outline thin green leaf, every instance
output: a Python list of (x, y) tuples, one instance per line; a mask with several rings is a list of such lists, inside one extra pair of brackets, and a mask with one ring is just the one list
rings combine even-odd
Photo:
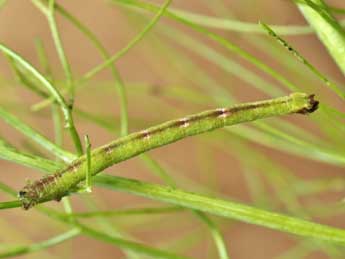
[[(72, 99), (74, 98), (74, 86), (72, 73), (70, 65), (64, 50), (63, 46), (57, 26), (55, 19), (55, 10), (54, 8), (55, 4), (55, 0), (49, 0), (49, 3), (47, 7), (43, 6), (42, 2), (39, 0), (32, 0), (32, 1), (42, 12), (46, 17), (51, 31), (52, 37), (56, 50), (64, 71), (67, 83), (67, 86)], [(80, 151), (80, 155), (82, 154), (81, 150), (78, 150), (79, 153)]]
[(287, 135), (280, 131), (271, 132), (274, 134), (267, 134), (263, 132), (256, 129), (240, 125), (240, 126), (225, 129), (229, 131), (248, 140), (279, 150), (285, 151), (294, 154), (309, 158), (314, 160), (336, 165), (341, 166), (345, 166), (345, 159), (344, 155), (340, 153), (333, 150), (318, 147), (310, 143), (307, 143), (300, 139), (294, 138), (293, 136)]
[(16, 53), (7, 47), (3, 44), (0, 44), (0, 50), (5, 54), (10, 57), (14, 60), (29, 72), (41, 82), (42, 86), (46, 87), (47, 89), (56, 100), (59, 104), (61, 108), (65, 118), (66, 126), (69, 130), (73, 141), (75, 145), (77, 150), (82, 150), (80, 139), (75, 127), (72, 115), (70, 108), (67, 104), (62, 96), (56, 88), (41, 74), (29, 63)]
[[(105, 60), (109, 60), (110, 56), (107, 51), (102, 44), (98, 39), (94, 33), (84, 25), (80, 21), (61, 6), (57, 3), (55, 3), (55, 9), (81, 32), (85, 35), (96, 48), (100, 53)], [(128, 134), (128, 121), (129, 121), (128, 117), (127, 98), (124, 84), (119, 72), (113, 63), (110, 67), (115, 82), (115, 86), (118, 92), (120, 98), (121, 118), (121, 136), (124, 136)]]
[(96, 239), (113, 244), (119, 247), (142, 255), (149, 256), (156, 258), (169, 259), (190, 259), (192, 258), (174, 254), (169, 252), (157, 249), (132, 241), (126, 240), (121, 238), (106, 234), (95, 229), (87, 226), (76, 221), (72, 221), (72, 222), (65, 217), (60, 215), (60, 213), (56, 213), (53, 210), (45, 208), (40, 208), (40, 211), (45, 213), (48, 216), (68, 224), (70, 224), (82, 231), (82, 233), (95, 239)]
[[(245, 22), (227, 18), (222, 18), (204, 15), (183, 10), (171, 8), (170, 11), (174, 14), (192, 22), (199, 25), (211, 28), (220, 29), (238, 32), (245, 33), (256, 33), (261, 34), (263, 33), (260, 29), (259, 25), (255, 23)], [(281, 35), (302, 35), (311, 34), (314, 32), (312, 28), (308, 26), (288, 25), (287, 26), (281, 25), (270, 25), (272, 29)]]
[(132, 48), (143, 39), (146, 34), (151, 30), (163, 15), (166, 11), (172, 0), (167, 0), (162, 6), (161, 8), (157, 8), (157, 12), (153, 19), (149, 22), (142, 31), (138, 34), (122, 49), (106, 61), (103, 63), (97, 66), (88, 72), (82, 77), (81, 81), (87, 80), (89, 79), (99, 72), (113, 63), (119, 59), (124, 55)]
[(103, 211), (94, 211), (75, 213), (66, 216), (72, 216), (78, 218), (83, 218), (104, 217), (111, 217), (128, 216), (145, 215), (167, 213), (172, 213), (184, 211), (184, 208), (183, 208), (176, 206), (169, 206), (164, 207), (146, 208), (130, 209), (115, 210)]
[(36, 50), (40, 64), (41, 65), (45, 75), (51, 81), (53, 81), (53, 76), (51, 66), (50, 66), (46, 51), (43, 42), (40, 38), (38, 38), (35, 40), (35, 44)]
[(15, 201), (1, 202), (0, 203), (0, 210), (5, 209), (17, 208), (21, 206), (21, 205), (20, 201), (16, 200)]
[(269, 26), (263, 23), (260, 23), (265, 30), (289, 51), (301, 62), (306, 66), (318, 77), (333, 91), (341, 98), (345, 101), (345, 96), (344, 92), (340, 90), (338, 86), (334, 83), (332, 82), (307, 60), (296, 50), (287, 42), (276, 34)]
[[(168, 9), (165, 13), (166, 16), (181, 23), (202, 34), (213, 40), (230, 51), (234, 52), (243, 58), (251, 63), (264, 72), (271, 76), (284, 85), (289, 89), (293, 91), (298, 91), (298, 87), (296, 86), (283, 76), (273, 69), (267, 65), (262, 62), (251, 54), (242, 49), (227, 39), (216, 34), (182, 17), (172, 13)], [(159, 8), (155, 5), (140, 1), (136, 0), (112, 0), (112, 2), (126, 5), (146, 10), (152, 12), (156, 12)]]
[(343, 73), (345, 73), (345, 57), (343, 54), (345, 51), (345, 32), (337, 21), (328, 10), (328, 8), (324, 2), (320, 0), (303, 0), (299, 1), (296, 1), (297, 6), (306, 19), (316, 32), (319, 38), (323, 43)]
[(77, 229), (73, 229), (49, 239), (42, 242), (35, 243), (31, 245), (25, 246), (21, 246), (15, 247), (5, 252), (0, 252), (0, 258), (8, 258), (18, 256), (35, 252), (51, 247), (66, 241), (75, 237), (79, 235), (81, 230)]
[(75, 158), (75, 156), (66, 151), (62, 149), (58, 146), (53, 143), (45, 137), (29, 126), (7, 111), (0, 107), (0, 118), (1, 118), (8, 124), (19, 131), (26, 136), (57, 156), (65, 161), (69, 162)]
[(9, 61), (12, 68), (15, 73), (18, 80), (21, 84), (29, 89), (29, 90), (34, 92), (39, 96), (46, 98), (49, 96), (46, 92), (41, 89), (40, 84), (40, 83), (36, 78), (32, 77), (32, 73), (27, 73), (27, 70), (22, 68), (20, 64), (20, 63), (15, 62), (12, 58), (9, 58)]
[(337, 243), (345, 246), (345, 232), (344, 230), (331, 227), (288, 216), (259, 209), (245, 205), (228, 201), (196, 194), (169, 187), (146, 183), (140, 181), (105, 175), (100, 175), (95, 177), (95, 184), (111, 189), (122, 191), (142, 196), (151, 199), (177, 205), (191, 209), (199, 210), (210, 214), (233, 219), (274, 229), (285, 232), (302, 236)]
[(54, 172), (60, 168), (62, 167), (56, 164), (56, 162), (35, 156), (27, 154), (19, 153), (19, 151), (18, 151), (4, 147), (5, 146), (0, 146), (0, 158), (3, 159), (32, 168), (38, 169), (45, 172)]
[[(237, 62), (231, 60), (224, 55), (212, 48), (187, 34), (168, 26), (164, 26), (160, 31), (164, 35), (168, 37), (175, 42), (187, 48), (196, 53), (200, 56), (205, 58), (221, 68), (227, 73), (230, 73), (236, 77), (238, 77), (245, 82), (255, 88), (273, 97), (279, 96), (283, 95), (284, 92), (275, 85), (268, 82), (257, 75)], [(247, 75), (244, 78), (243, 75)]]

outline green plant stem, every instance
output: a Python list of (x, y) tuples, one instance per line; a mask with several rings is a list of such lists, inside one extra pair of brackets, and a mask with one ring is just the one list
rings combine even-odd
[(168, 173), (163, 169), (161, 165), (148, 154), (146, 153), (145, 153), (140, 156), (140, 157), (142, 161), (143, 161), (145, 165), (152, 173), (153, 174), (157, 176), (164, 181), (164, 183), (172, 187), (176, 187), (176, 183)]
[(83, 151), (80, 138), (74, 125), (74, 120), (73, 122), (72, 114), (74, 95), (75, 89), (74, 91), (74, 86), (72, 74), (70, 65), (67, 59), (57, 27), (55, 20), (54, 10), (55, 0), (49, 0), (49, 4), (48, 7), (44, 6), (40, 0), (31, 0), (45, 15), (48, 21), (49, 26), (51, 30), (53, 40), (61, 63), (65, 73), (67, 84), (71, 98), (71, 103), (67, 104), (69, 113), (69, 119), (66, 124), (67, 128), (69, 128), (77, 153), (79, 156), (83, 154)]
[[(72, 15), (70, 13), (57, 3), (55, 3), (55, 11), (62, 15), (65, 18), (89, 39), (90, 42), (94, 45), (101, 55), (106, 61), (110, 56), (102, 44), (97, 38), (95, 34), (84, 25), (83, 26), (82, 22)], [(110, 67), (114, 80), (116, 89), (118, 92), (120, 99), (120, 109), (121, 115), (120, 119), (121, 123), (121, 136), (124, 136), (128, 134), (128, 124), (129, 118), (128, 120), (127, 98), (125, 90), (124, 84), (121, 77), (114, 64), (113, 63)], [(113, 229), (113, 223), (107, 223), (104, 219), (100, 219), (99, 222), (103, 225), (105, 230), (106, 229), (109, 233), (109, 229)], [(133, 252), (129, 252), (123, 251), (127, 254), (131, 253), (133, 256)], [(115, 234), (119, 235), (119, 231), (111, 231), (117, 233)], [(91, 184), (89, 181), (89, 186), (91, 188)], [(92, 177), (89, 177), (90, 182)], [(86, 189), (87, 191), (91, 189)]]
[(39, 210), (46, 213), (48, 216), (59, 220), (74, 226), (73, 229), (61, 235), (55, 237), (46, 241), (28, 246), (23, 246), (12, 249), (9, 251), (0, 254), (0, 258), (4, 258), (16, 256), (33, 252), (55, 245), (72, 238), (82, 233), (93, 238), (113, 244), (121, 248), (140, 254), (156, 258), (167, 259), (191, 259), (191, 258), (156, 249), (139, 243), (123, 239), (106, 234), (94, 229), (89, 227), (74, 220), (73, 221), (67, 220), (51, 210), (45, 210), (43, 207)]
[(345, 75), (345, 31), (329, 11), (327, 5), (321, 0), (302, 0), (300, 1), (296, 1), (297, 6), (308, 22), (314, 29), (322, 43), (323, 43), (334, 60)]
[(222, 233), (214, 221), (204, 212), (199, 211), (197, 210), (193, 210), (194, 213), (199, 217), (202, 222), (206, 224), (211, 232), (212, 237), (216, 246), (218, 253), (220, 259), (230, 259), (230, 255), (229, 257), (227, 246), (224, 237)]
[(49, 0), (48, 5), (49, 6), (44, 6), (42, 2), (39, 0), (32, 0), (33, 4), (40, 9), (45, 16), (46, 16), (51, 32), (53, 41), (55, 45), (56, 50), (64, 71), (66, 77), (67, 87), (71, 96), (72, 100), (74, 97), (74, 86), (72, 73), (71, 68), (64, 50), (62, 42), (59, 33), (55, 19), (55, 10), (54, 8), (55, 4), (55, 0)]
[(214, 215), (238, 220), (252, 224), (263, 226), (281, 231), (295, 234), (345, 245), (345, 231), (331, 227), (314, 223), (296, 218), (283, 215), (232, 202), (209, 197), (169, 187), (146, 183), (139, 181), (104, 175), (95, 176), (95, 184), (109, 188), (114, 190), (118, 190), (138, 195), (155, 200), (165, 202), (172, 204), (205, 212)]
[[(292, 91), (298, 91), (298, 87), (296, 86), (283, 76), (279, 73), (259, 60), (254, 56), (241, 48), (227, 39), (216, 34), (186, 19), (167, 10), (164, 14), (168, 17), (187, 26), (192, 29), (204, 35), (213, 40), (227, 49), (237, 54), (257, 67), (257, 68), (271, 76), (284, 85)], [(159, 8), (155, 5), (140, 1), (136, 0), (112, 0), (112, 2), (121, 4), (141, 9), (152, 12), (156, 12)]]
[[(35, 93), (39, 96), (45, 98), (45, 99), (49, 97), (49, 94), (42, 90), (39, 84), (35, 84), (21, 69), (21, 68), (13, 59), (9, 58), (8, 59), (10, 64), (16, 76), (19, 83), (24, 86), (31, 91)], [(52, 100), (54, 101), (53, 97)]]
[[(225, 55), (213, 48), (193, 37), (189, 34), (185, 33), (178, 29), (175, 29), (169, 25), (165, 25), (160, 31), (164, 35), (169, 38), (174, 42), (182, 46), (187, 48), (191, 51), (211, 62), (215, 65), (223, 69), (227, 74), (231, 74), (255, 88), (273, 97), (282, 95), (286, 92), (278, 88), (277, 85), (274, 85), (268, 82), (254, 72), (242, 65), (237, 62), (230, 59)], [(216, 91), (213, 89), (206, 89), (209, 91)], [(174, 58), (176, 54), (172, 54)], [(245, 74), (245, 77), (241, 76)], [(229, 97), (228, 100), (232, 100)], [(223, 94), (223, 98), (225, 98)]]
[(0, 202), (0, 210), (6, 209), (17, 208), (21, 206), (21, 205), (20, 201), (16, 200), (12, 201), (4, 202)]
[(172, 213), (184, 211), (186, 209), (178, 206), (167, 206), (165, 207), (144, 208), (132, 209), (113, 210), (105, 211), (94, 211), (75, 213), (65, 216), (72, 216), (78, 218), (84, 218), (103, 217), (113, 217), (134, 215), (140, 215), (168, 213)]
[(0, 158), (6, 160), (33, 168), (43, 171), (53, 172), (60, 169), (62, 164), (58, 164), (54, 161), (49, 160), (39, 157), (28, 154), (24, 154), (10, 148), (4, 146), (0, 146)]
[[(157, 249), (135, 242), (112, 236), (89, 227), (79, 222), (75, 219), (74, 215), (69, 213), (65, 214), (60, 213), (45, 207), (41, 206), (36, 209), (51, 218), (74, 227), (73, 229), (63, 234), (43, 242), (29, 246), (23, 246), (12, 249), (6, 252), (0, 253), (0, 258), (4, 258), (34, 252), (41, 249), (58, 244), (70, 238), (74, 237), (73, 233), (77, 235), (82, 233), (91, 237), (92, 238), (104, 241), (115, 245), (123, 249), (144, 255), (156, 258), (169, 259), (191, 259), (193, 258), (177, 255), (172, 253)], [(0, 202), (0, 209), (4, 208), (5, 209), (19, 207), (18, 201), (11, 201), (9, 202)], [(12, 195), (15, 195), (13, 189), (5, 185), (5, 189)]]
[(0, 258), (6, 258), (20, 255), (38, 251), (65, 241), (74, 237), (82, 233), (95, 239), (107, 242), (115, 245), (121, 248), (140, 254), (156, 258), (165, 259), (191, 259), (193, 258), (178, 255), (161, 250), (156, 249), (139, 243), (123, 239), (106, 234), (89, 227), (83, 224), (74, 222), (73, 225), (77, 227), (61, 235), (55, 237), (46, 241), (28, 246), (19, 247), (7, 252), (0, 254)]
[[(175, 205), (207, 212), (211, 214), (235, 219), (253, 224), (255, 224), (295, 234), (329, 241), (338, 243), (345, 244), (345, 231), (322, 225), (317, 224), (291, 217), (269, 212), (252, 207), (227, 201), (187, 192), (174, 188), (145, 183), (143, 182), (117, 177), (102, 175), (94, 177), (94, 181), (96, 185), (132, 193), (152, 199), (170, 203)], [(8, 202), (0, 203), (0, 207), (12, 207), (21, 205), (19, 201)]]
[(101, 71), (115, 62), (119, 59), (144, 38), (144, 37), (155, 25), (166, 11), (172, 0), (167, 0), (165, 2), (160, 9), (158, 8), (156, 14), (152, 20), (148, 23), (142, 31), (138, 34), (122, 49), (110, 58), (103, 63), (97, 66), (88, 72), (81, 78), (81, 82), (82, 82), (89, 79), (99, 72)]
[[(273, 128), (266, 128), (266, 131), (260, 131), (256, 129), (240, 125), (239, 127), (233, 128), (226, 128), (226, 130), (239, 136), (251, 141), (276, 150), (280, 150), (303, 157), (307, 157), (307, 158), (343, 167), (345, 164), (345, 158), (343, 152), (337, 152), (330, 148), (326, 147), (321, 147), (313, 143), (311, 144), (301, 139), (285, 133)], [(260, 128), (264, 128), (266, 125), (262, 124)]]
[(59, 147), (59, 146), (55, 144), (42, 135), (32, 128), (10, 113), (4, 109), (0, 107), (0, 118), (1, 118), (8, 124), (23, 134), (43, 147), (50, 152), (54, 154), (61, 159), (62, 159), (67, 162), (69, 162), (75, 158), (75, 156)]
[[(103, 45), (98, 39), (94, 33), (88, 28), (79, 20), (60, 5), (57, 3), (55, 3), (55, 10), (65, 18), (73, 25), (90, 40), (90, 41), (100, 53), (102, 57), (107, 60), (111, 57)], [(124, 136), (128, 134), (128, 121), (129, 121), (128, 117), (127, 98), (124, 84), (119, 72), (113, 63), (110, 67), (115, 83), (115, 85), (119, 95), (121, 112), (121, 123), (120, 136)]]
[(41, 74), (29, 63), (16, 53), (7, 47), (3, 44), (0, 44), (0, 50), (5, 54), (13, 59), (34, 76), (37, 80), (41, 82), (42, 86), (46, 87), (47, 89), (59, 104), (64, 116), (66, 127), (69, 131), (75, 146), (78, 153), (82, 153), (82, 147), (81, 143), (80, 138), (75, 127), (72, 115), (71, 109), (57, 89)]
[[(254, 122), (254, 126), (258, 126), (259, 131), (244, 125), (240, 125), (237, 127), (232, 127), (225, 129), (239, 134), (243, 137), (256, 143), (263, 144), (272, 148), (283, 150), (301, 156), (311, 158), (318, 161), (340, 165), (344, 165), (345, 157), (342, 151), (338, 152), (331, 148), (327, 147), (326, 142), (322, 143), (314, 136), (309, 132), (304, 132), (298, 127), (294, 126), (294, 132), (290, 131), (292, 124), (285, 122), (280, 119), (274, 119), (269, 122), (277, 121), (274, 123), (278, 125), (280, 129), (268, 125), (268, 123), (261, 121)], [(221, 56), (211, 48), (207, 47), (196, 40), (191, 40), (191, 37), (186, 36), (178, 30), (171, 30), (168, 25), (163, 27), (160, 31), (179, 44), (186, 46), (193, 52), (197, 52), (201, 56), (205, 56), (208, 61), (213, 61), (215, 65), (219, 65), (224, 71), (236, 73), (236, 71), (232, 71), (231, 63), (227, 61), (226, 57)], [(188, 78), (191, 73), (198, 79), (200, 85), (210, 86), (205, 88), (206, 95), (212, 97), (218, 105), (223, 105), (231, 102), (232, 98), (228, 100), (229, 94), (216, 91), (217, 87), (205, 79), (205, 73), (199, 73), (194, 69), (186, 69), (186, 63), (188, 64), (189, 58), (184, 58), (183, 55), (168, 50), (174, 47), (172, 46), (161, 49), (154, 46), (155, 51), (160, 50), (161, 54), (167, 55), (168, 52), (172, 57), (169, 63), (175, 63), (174, 59), (177, 59), (176, 65), (180, 71), (184, 73)], [(339, 134), (342, 132), (339, 126), (344, 124), (335, 123), (340, 119), (327, 115), (323, 118), (320, 117), (325, 113), (319, 113), (319, 116), (312, 117), (319, 121), (327, 117), (328, 123), (323, 123), (324, 127), (331, 129)], [(236, 75), (246, 75), (244, 80), (247, 80), (255, 86), (259, 81), (251, 76), (245, 71), (238, 70)], [(278, 93), (270, 91), (269, 85), (262, 85), (267, 91), (269, 95), (274, 96)], [(324, 112), (325, 102), (320, 106), (320, 111)], [(328, 81), (326, 77), (321, 75), (323, 81)], [(308, 148), (301, 147), (306, 143)], [(185, 65), (181, 68), (181, 63)], [(333, 123), (331, 127), (329, 123)], [(284, 135), (284, 131), (288, 133)], [(335, 136), (334, 131), (332, 136)]]
[(107, 242), (123, 249), (134, 252), (137, 254), (139, 254), (155, 258), (168, 259), (192, 259), (192, 258), (179, 255), (162, 250), (150, 247), (146, 245), (133, 241), (127, 240), (104, 233), (97, 230), (93, 228), (87, 226), (75, 220), (72, 221), (58, 213), (50, 209), (44, 208), (43, 207), (38, 209), (49, 217), (56, 219), (64, 223), (69, 224), (80, 230), (83, 234), (95, 239)]
[(39, 251), (66, 241), (67, 240), (71, 239), (77, 236), (81, 233), (79, 229), (73, 229), (61, 234), (56, 236), (45, 241), (26, 246), (20, 246), (13, 248), (8, 251), (0, 253), (0, 258), (8, 258), (22, 255)]
[(55, 0), (49, 0), (49, 14), (47, 17), (48, 22), (52, 33), (52, 37), (59, 57), (61, 63), (64, 70), (68, 87), (72, 100), (74, 99), (74, 92), (75, 94), (73, 79), (71, 68), (71, 67), (67, 59), (60, 36), (55, 19), (55, 11), (54, 7), (55, 3)]
[(318, 77), (333, 91), (341, 98), (345, 101), (345, 96), (344, 92), (340, 90), (336, 84), (332, 82), (320, 72), (319, 72), (317, 68), (315, 67), (307, 60), (287, 42), (276, 34), (269, 26), (263, 23), (260, 23), (263, 28), (268, 32), (268, 34), (275, 38), (275, 39), (289, 51), (301, 62), (306, 66)]
[[(116, 79), (118, 86), (119, 93), (121, 102), (121, 115), (122, 120), (121, 127), (121, 136), (127, 135), (128, 131), (128, 121), (127, 100), (122, 81), (120, 77), (113, 64), (115, 62), (128, 52), (132, 48), (139, 42), (143, 39), (146, 34), (150, 31), (159, 20), (171, 2), (171, 0), (168, 0), (157, 13), (150, 23), (138, 34), (122, 49), (114, 55), (110, 57), (102, 45), (90, 30), (89, 30), (84, 26), (76, 19), (68, 13), (60, 6), (56, 4), (57, 10), (69, 20), (87, 36), (91, 41), (101, 52), (103, 57), (107, 58), (106, 61), (85, 74), (80, 80), (80, 83), (85, 81), (89, 79), (102, 70), (109, 66), (112, 66), (112, 71), (113, 75)], [(50, 99), (44, 103), (44, 105), (50, 103)]]
[[(253, 33), (262, 34), (263, 32), (260, 27), (257, 23), (245, 22), (237, 20), (226, 18), (222, 18), (213, 16), (209, 16), (201, 14), (179, 9), (173, 8), (169, 8), (170, 12), (194, 23), (205, 27), (233, 31), (243, 33)], [(311, 34), (315, 33), (314, 29), (310, 26), (296, 25), (280, 25), (270, 24), (269, 26), (277, 33), (281, 35), (286, 35), (297, 36)], [(340, 9), (329, 7), (330, 11), (345, 14), (345, 9)], [(345, 21), (341, 19), (340, 23), (343, 27), (345, 25)]]
[[(15, 162), (19, 163), (19, 164), (35, 168), (36, 169), (41, 169), (47, 172), (53, 172), (57, 170), (58, 165), (52, 161), (37, 157), (33, 156), (25, 157), (24, 161), (22, 157), (24, 155), (17, 151), (16, 150), (15, 158)], [(76, 222), (70, 205), (67, 199), (65, 199), (69, 197), (65, 197), (63, 198), (66, 214), (61, 214), (60, 218), (64, 217), (64, 218), (68, 219), (68, 223), (72, 223)], [(17, 201), (12, 201), (8, 202), (0, 202), (0, 209), (7, 209), (19, 207), (22, 205)], [(17, 194), (13, 189), (9, 187), (4, 184), (0, 183), (0, 189), (5, 192), (15, 197)], [(20, 251), (25, 250), (25, 253), (33, 252), (30, 247), (23, 249), (21, 246)], [(119, 247), (126, 248), (125, 246), (121, 246), (122, 243), (120, 241)], [(4, 154), (4, 153), (0, 148), (0, 154)], [(38, 209), (43, 210), (43, 206)], [(88, 234), (92, 237), (92, 233)], [(12, 250), (8, 252), (12, 254)], [(7, 252), (4, 253), (7, 255)], [(125, 243), (129, 241), (125, 241)], [(116, 242), (113, 243), (117, 244)]]
[[(240, 32), (241, 33), (254, 33), (263, 34), (262, 30), (260, 30), (260, 26), (256, 23), (245, 22), (227, 18), (222, 18), (204, 15), (174, 8), (170, 8), (170, 12), (174, 14), (192, 22), (201, 26), (218, 29)], [(272, 29), (281, 35), (302, 35), (311, 34), (314, 32), (312, 28), (308, 26), (288, 25), (289, 26), (277, 25), (270, 25)]]
[(169, 203), (180, 206), (205, 212), (210, 214), (233, 219), (274, 229), (281, 231), (303, 236), (327, 241), (340, 244), (345, 246), (345, 231), (324, 225), (322, 225), (276, 213), (270, 212), (245, 205), (184, 191), (174, 188), (146, 183), (139, 181), (119, 177), (103, 175), (100, 175), (93, 178), (96, 185), (105, 187), (110, 189), (122, 191), (138, 195), (155, 200)]
[[(227, 249), (223, 235), (217, 226), (207, 215), (202, 212), (193, 210), (192, 212), (204, 223), (206, 224), (210, 231), (215, 243), (218, 250), (219, 258), (222, 259), (228, 259), (230, 258), (228, 254)], [(150, 167), (152, 171), (161, 177), (168, 185), (169, 186), (173, 188), (177, 186), (177, 184), (163, 168), (155, 161), (145, 154), (141, 155), (141, 156), (146, 164)]]
[(40, 38), (36, 38), (38, 39), (35, 39), (35, 46), (39, 61), (43, 71), (45, 72), (43, 74), (52, 82), (54, 81), (53, 78), (52, 70), (48, 59), (45, 47), (42, 40)]
[(140, 254), (156, 258), (165, 259), (193, 259), (189, 257), (178, 255), (168, 252), (150, 247), (136, 242), (126, 240), (108, 235), (79, 223), (77, 225), (85, 235), (91, 236), (92, 238), (96, 239), (113, 244), (121, 248), (131, 251), (135, 252), (136, 254)]

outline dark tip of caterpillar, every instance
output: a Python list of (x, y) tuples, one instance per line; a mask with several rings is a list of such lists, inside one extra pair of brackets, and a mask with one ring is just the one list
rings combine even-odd
[(309, 110), (309, 113), (313, 112), (317, 110), (319, 105), (319, 101), (318, 101), (314, 99), (315, 95), (313, 94), (309, 96), (309, 99), (311, 107)]
[(19, 194), (19, 198), (23, 198), (26, 194), (28, 192), (21, 190), (23, 191), (19, 191), (18, 196)]
[(61, 201), (63, 197), (59, 196), (60, 197), (56, 197), (54, 200), (58, 202), (60, 202)]
[(25, 210), (27, 210), (31, 207), (31, 203), (29, 202), (27, 202), (26, 197), (26, 196), (28, 192), (24, 190), (20, 190), (18, 193), (18, 197), (20, 201), (21, 199), (22, 204), (22, 208)]
[(302, 114), (306, 114), (311, 113), (317, 110), (319, 105), (319, 101), (315, 100), (315, 94), (312, 94), (308, 96), (309, 102), (309, 107), (305, 108), (303, 108), (296, 113)]

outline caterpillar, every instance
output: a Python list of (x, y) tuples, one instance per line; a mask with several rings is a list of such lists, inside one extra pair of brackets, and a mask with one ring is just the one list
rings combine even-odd
[(63, 197), (77, 190), (79, 184), (85, 180), (87, 170), (91, 170), (91, 175), (95, 175), (108, 167), (152, 149), (177, 141), (186, 137), (214, 130), (223, 127), (273, 116), (283, 115), (295, 113), (306, 114), (314, 112), (318, 107), (319, 102), (315, 100), (314, 95), (310, 95), (303, 93), (293, 93), (289, 95), (273, 99), (255, 102), (245, 103), (232, 106), (228, 108), (220, 108), (206, 111), (175, 120), (172, 120), (156, 126), (137, 132), (128, 135), (95, 149), (91, 152), (92, 168), (88, 169), (86, 155), (82, 156), (63, 169), (57, 172), (30, 183), (25, 186), (19, 191), (18, 195), (24, 209), (28, 209), (39, 203), (51, 200), (59, 200)]

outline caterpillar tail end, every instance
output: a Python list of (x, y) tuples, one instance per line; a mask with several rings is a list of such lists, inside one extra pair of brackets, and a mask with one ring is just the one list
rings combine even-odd
[(23, 190), (19, 191), (18, 196), (19, 199), (22, 204), (22, 208), (25, 210), (27, 210), (34, 206), (36, 204), (32, 198), (30, 197), (30, 193), (24, 188)]
[(33, 207), (39, 203), (40, 197), (36, 190), (33, 188), (32, 187), (32, 183), (28, 181), (27, 185), (22, 188), (18, 193), (18, 198), (21, 203), (23, 209), (26, 210), (27, 210)]
[(319, 101), (315, 100), (315, 94), (310, 94), (312, 95), (307, 96), (307, 106), (302, 108), (303, 109), (298, 110), (297, 113), (302, 114), (307, 114), (312, 113), (318, 109), (319, 105)]

